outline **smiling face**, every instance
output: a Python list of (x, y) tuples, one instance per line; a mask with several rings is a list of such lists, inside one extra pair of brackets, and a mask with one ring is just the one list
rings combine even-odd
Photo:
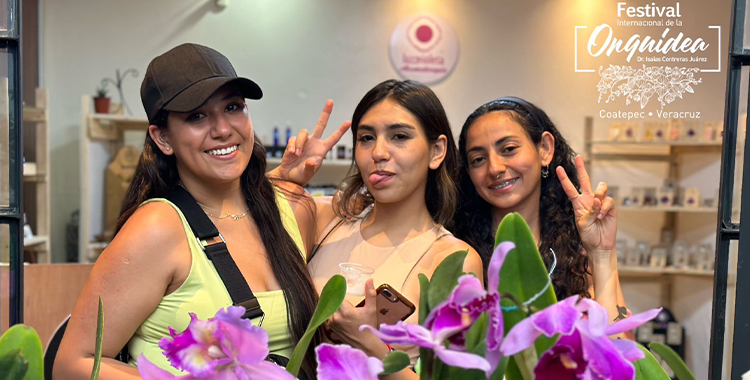
[[(506, 112), (491, 112), (478, 118), (470, 127), (466, 136), (466, 153), (468, 172), (478, 194), (494, 207), (506, 213), (522, 209), (532, 202), (539, 203), (541, 191), (541, 167), (550, 164), (554, 150), (550, 145), (551, 135), (547, 131), (538, 145), (533, 143), (525, 129)], [(555, 145), (553, 139), (551, 145)]]
[(210, 97), (206, 103), (194, 111), (185, 113), (169, 112), (166, 130), (151, 125), (149, 132), (163, 153), (167, 155), (175, 154), (179, 174), (182, 182), (201, 181), (212, 185), (228, 183), (238, 180), (248, 164), (252, 153), (254, 138), (252, 125), (244, 98), (230, 86), (220, 88)]
[(395, 203), (410, 199), (414, 199), (424, 202), (425, 192), (429, 169), (437, 169), (444, 158), (444, 135), (435, 143), (429, 143), (421, 125), (415, 116), (393, 100), (387, 98), (369, 109), (360, 120), (356, 133), (355, 160), (367, 188), (378, 203)]

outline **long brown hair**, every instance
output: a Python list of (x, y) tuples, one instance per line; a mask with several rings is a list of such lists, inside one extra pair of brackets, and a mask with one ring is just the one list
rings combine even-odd
[[(446, 136), (446, 155), (440, 166), (436, 170), (429, 169), (425, 197), (428, 211), (435, 222), (446, 226), (451, 225), (458, 197), (455, 179), (458, 171), (458, 158), (452, 132), (444, 109), (438, 98), (430, 88), (420, 82), (409, 80), (404, 81), (388, 80), (379, 84), (366, 93), (355, 109), (352, 119), (351, 132), (352, 131), (354, 152), (357, 146), (357, 132), (361, 119), (367, 111), (377, 104), (387, 99), (393, 100), (414, 115), (421, 125), (429, 143), (435, 143), (440, 135)], [(335, 211), (341, 218), (354, 218), (362, 205), (366, 206), (375, 202), (374, 198), (368, 193), (360, 191), (365, 185), (358, 167), (352, 157), (352, 166), (347, 177), (342, 182), (339, 189), (342, 195), (335, 205)], [(355, 197), (363, 197), (364, 203), (354, 202)]]
[[(469, 116), (464, 124), (459, 137), (459, 151), (462, 167), (459, 186), (461, 198), (452, 232), (459, 238), (470, 244), (478, 251), (485, 265), (485, 273), (492, 253), (494, 241), (494, 233), (491, 229), (492, 224), (491, 205), (479, 196), (468, 174), (467, 143), (467, 135), (470, 128), (478, 118), (492, 112), (503, 112), (521, 125), (534, 144), (540, 144), (543, 132), (550, 132), (555, 140), (555, 149), (553, 158), (549, 165), (551, 176), (541, 178), (541, 192), (539, 212), (540, 228), (540, 253), (548, 269), (553, 261), (551, 248), (557, 257), (557, 266), (552, 276), (552, 280), (558, 300), (573, 295), (579, 295), (589, 298), (588, 259), (581, 254), (582, 246), (576, 223), (572, 204), (568, 199), (554, 171), (557, 166), (562, 166), (567, 173), (575, 173), (574, 152), (544, 111), (522, 99), (508, 97), (489, 102), (479, 107)], [(577, 176), (571, 175), (570, 179), (576, 188), (580, 187)]]
[[(275, 198), (275, 188), (266, 176), (266, 150), (256, 136), (250, 161), (240, 178), (242, 192), (250, 213), (256, 222), (261, 239), (268, 254), (274, 275), (284, 293), (287, 310), (287, 320), (293, 343), (298, 342), (304, 333), (317, 305), (318, 296), (300, 251), (283, 225)], [(178, 185), (179, 181), (175, 157), (164, 155), (147, 133), (143, 150), (123, 203), (117, 226), (116, 233), (143, 202), (149, 199), (164, 197)], [(314, 347), (322, 341), (319, 333), (314, 339), (305, 357), (302, 368), (310, 379), (315, 376), (315, 364)], [(167, 116), (164, 112), (154, 123), (161, 129), (167, 129)]]

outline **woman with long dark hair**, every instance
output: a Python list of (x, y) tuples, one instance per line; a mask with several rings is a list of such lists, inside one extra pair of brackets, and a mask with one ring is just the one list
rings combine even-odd
[[(624, 317), (625, 304), (620, 289), (615, 248), (616, 216), (614, 201), (608, 196), (606, 184), (602, 183), (593, 190), (582, 157), (576, 155), (544, 111), (521, 98), (505, 97), (482, 105), (469, 116), (464, 124), (459, 137), (459, 151), (461, 163), (459, 207), (454, 219), (453, 232), (478, 250), (486, 265), (491, 255), (495, 232), (502, 218), (509, 213), (518, 212), (526, 220), (536, 241), (545, 264), (551, 269), (555, 260), (556, 265), (551, 277), (558, 300), (575, 294), (584, 297), (596, 296), (597, 301), (607, 308), (612, 320)], [(578, 173), (575, 177), (568, 178), (567, 173)]]
[[(270, 353), (288, 357), (304, 332), (316, 306), (317, 295), (305, 264), (305, 242), (314, 239), (304, 234), (314, 229), (314, 210), (297, 187), (274, 183), (266, 177), (265, 150), (254, 134), (245, 98), (258, 99), (263, 95), (258, 85), (249, 79), (238, 77), (227, 58), (206, 46), (185, 43), (154, 59), (147, 68), (140, 94), (150, 123), (143, 151), (123, 205), (116, 236), (97, 261), (77, 302), (59, 351), (54, 369), (55, 378), (81, 378), (90, 374), (93, 362), (98, 296), (102, 298), (104, 306), (104, 338), (100, 379), (140, 378), (134, 362), (142, 354), (153, 363), (173, 373), (179, 373), (166, 360), (158, 345), (159, 340), (170, 335), (169, 328), (183, 332), (190, 320), (189, 312), (204, 320), (234, 303), (212, 261), (208, 259), (181, 210), (164, 197), (181, 187), (192, 196), (221, 234), (230, 254), (263, 310), (265, 317), (251, 320), (268, 331)], [(304, 360), (303, 371), (313, 377), (315, 338)], [(112, 359), (126, 343), (131, 359), (130, 366)], [(329, 148), (341, 137), (348, 125), (344, 125), (322, 145)], [(305, 154), (285, 161), (287, 170), (298, 163), (305, 169)], [(319, 128), (323, 129), (332, 105), (330, 101), (324, 110)]]
[[(454, 180), (458, 166), (458, 159), (449, 123), (440, 101), (430, 88), (416, 81), (389, 80), (378, 84), (365, 95), (355, 109), (352, 120), (354, 155), (350, 174), (341, 184), (336, 201), (332, 203), (319, 202), (318, 214), (319, 244), (311, 255), (308, 267), (318, 292), (332, 275), (339, 273), (339, 264), (347, 262), (368, 266), (374, 270), (362, 296), (349, 295), (329, 325), (332, 338), (361, 349), (370, 356), (383, 358), (390, 348), (369, 331), (359, 332), (360, 325), (378, 326), (374, 286), (389, 284), (415, 305), (419, 305), (419, 273), (430, 276), (445, 257), (457, 251), (469, 250), (463, 269), (483, 277), (481, 259), (469, 245), (453, 236), (444, 226), (451, 223), (457, 199), (457, 190)], [(387, 378), (415, 378), (412, 371), (403, 371)], [(404, 347), (414, 361), (418, 355), (417, 347)], [(418, 310), (407, 319), (407, 323), (418, 323)], [(354, 308), (364, 297), (366, 302), (363, 308)]]

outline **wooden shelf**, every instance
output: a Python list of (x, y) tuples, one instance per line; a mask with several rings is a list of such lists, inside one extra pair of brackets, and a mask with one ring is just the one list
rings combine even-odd
[(24, 238), (24, 248), (29, 247), (33, 247), (38, 245), (47, 243), (49, 241), (49, 237), (47, 236), (31, 236), (33, 237)]
[(47, 175), (42, 173), (38, 173), (34, 175), (24, 175), (23, 177), (23, 181), (27, 183), (43, 183), (47, 182)]
[(139, 117), (109, 114), (95, 114), (88, 114), (88, 135), (90, 139), (117, 141), (122, 140), (123, 132), (129, 130), (140, 130), (144, 131), (148, 129), (149, 123), (147, 119)]
[(671, 147), (716, 147), (720, 148), (723, 142), (687, 141), (659, 142), (618, 141), (595, 140), (588, 143), (597, 146), (610, 145), (614, 146), (631, 145), (652, 146)]
[[(351, 165), (351, 160), (345, 160), (335, 159), (331, 160), (327, 159), (323, 161), (322, 167), (328, 167), (349, 168)], [(277, 166), (281, 164), (281, 158), (277, 158), (267, 158), (267, 164), (270, 166)]]
[(621, 206), (617, 208), (618, 211), (639, 212), (669, 212), (692, 213), (706, 213), (717, 214), (719, 209), (712, 207), (695, 207), (673, 206), (668, 207), (656, 206), (628, 207), (626, 206)]
[(690, 276), (709, 277), (713, 277), (714, 273), (713, 271), (709, 271), (689, 268), (675, 268), (673, 267), (657, 268), (641, 266), (620, 266), (618, 269), (619, 275), (625, 277), (656, 277), (664, 275), (681, 275)]

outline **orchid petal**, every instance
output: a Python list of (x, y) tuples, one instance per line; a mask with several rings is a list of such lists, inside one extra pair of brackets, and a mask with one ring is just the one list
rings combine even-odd
[[(254, 365), (243, 365), (241, 368), (248, 380), (264, 380), (268, 379), (281, 380), (295, 380), (295, 377), (285, 370), (286, 369), (268, 361), (263, 361)], [(227, 379), (233, 379), (232, 377)]]
[[(145, 380), (156, 380), (178, 378), (177, 376), (157, 366), (147, 359), (143, 353), (137, 359), (137, 366), (140, 376)], [(178, 377), (182, 379), (187, 379), (187, 376)], [(191, 378), (193, 376), (187, 375)]]
[(430, 327), (436, 343), (441, 343), (448, 339), (449, 337), (469, 328), (472, 322), (469, 318), (465, 319), (463, 314), (453, 308), (446, 307), (442, 309), (436, 309), (432, 311), (437, 311), (434, 318), (433, 323)]
[(612, 343), (629, 362), (634, 362), (645, 357), (645, 354), (640, 350), (635, 342), (629, 340), (621, 339), (615, 339), (611, 341)]
[(582, 314), (572, 305), (579, 296), (571, 296), (564, 300), (556, 303), (535, 314), (530, 317), (535, 328), (548, 337), (552, 337), (556, 334), (561, 333), (565, 335), (570, 335), (574, 330), (576, 321), (581, 320)]
[(633, 364), (625, 358), (615, 346), (610, 339), (603, 335), (596, 336), (589, 328), (587, 321), (582, 320), (577, 325), (581, 338), (581, 345), (583, 349), (584, 358), (588, 363), (588, 369), (594, 372), (604, 378), (612, 380), (632, 380), (635, 375), (635, 370)]
[(505, 337), (502, 344), (501, 343), (500, 352), (505, 356), (510, 356), (522, 351), (532, 345), (536, 339), (541, 333), (535, 328), (530, 318), (526, 318), (514, 326)]
[(623, 332), (632, 330), (641, 325), (653, 319), (661, 312), (661, 307), (656, 309), (652, 309), (643, 313), (637, 314), (614, 323), (606, 327), (605, 331), (605, 335), (615, 335)]
[(582, 308), (586, 310), (588, 314), (588, 322), (587, 327), (591, 330), (591, 334), (595, 336), (605, 336), (605, 329), (608, 323), (608, 314), (606, 309), (595, 301), (590, 299), (582, 298), (579, 303), (579, 311)]
[(483, 287), (480, 280), (472, 275), (464, 275), (459, 277), (457, 285), (445, 301), (436, 306), (428, 315), (423, 325), (430, 329), (437, 342), (441, 343), (456, 334), (467, 329), (481, 314), (488, 307), (487, 293)]
[(419, 325), (407, 324), (402, 321), (398, 321), (395, 325), (391, 325), (381, 324), (379, 330), (367, 325), (361, 325), (360, 330), (368, 329), (376, 336), (384, 342), (389, 344), (393, 343), (407, 345), (414, 345), (431, 349), (439, 346), (434, 339), (430, 331)]
[(487, 372), (489, 371), (491, 367), (488, 361), (482, 357), (474, 354), (457, 351), (453, 351), (445, 349), (442, 346), (434, 347), (434, 351), (438, 358), (444, 363), (451, 366), (467, 369), (478, 369)]
[(503, 342), (504, 326), (503, 317), (500, 306), (500, 298), (497, 297), (493, 306), (488, 312), (488, 317), (489, 323), (486, 340), (486, 347), (485, 356), (491, 367), (488, 376), (495, 371), (502, 357), (500, 350), (501, 344)]
[(500, 270), (507, 255), (511, 250), (515, 248), (515, 244), (512, 242), (503, 242), (498, 245), (494, 251), (489, 264), (487, 273), (488, 275), (488, 292), (492, 294), (497, 293), (500, 279)]
[(541, 356), (537, 365), (534, 370), (536, 380), (577, 380), (579, 375), (583, 374), (586, 369), (586, 363), (580, 355), (576, 355), (576, 350), (568, 345), (564, 345), (556, 344)]
[(381, 361), (375, 358), (370, 358), (363, 352), (346, 345), (338, 345), (322, 344), (315, 349), (318, 361), (318, 380), (325, 380), (359, 379), (364, 380), (377, 380), (379, 375), (383, 370), (383, 366)]
[(236, 358), (237, 361), (244, 364), (254, 365), (263, 361), (268, 355), (268, 336), (266, 331), (260, 327), (254, 326), (250, 320), (241, 318), (245, 311), (242, 307), (231, 306), (227, 308), (219, 310), (215, 316), (214, 319), (217, 324), (218, 329), (222, 334), (224, 339), (221, 340), (224, 351), (231, 357)]
[(501, 310), (499, 297), (495, 300), (495, 304), (488, 310), (489, 323), (487, 335), (487, 346), (489, 350), (497, 350), (502, 342), (503, 341), (504, 327), (504, 322)]
[(485, 297), (487, 293), (479, 279), (473, 275), (469, 274), (466, 274), (459, 277), (456, 287), (448, 297), (448, 301), (451, 303), (463, 305), (468, 303), (476, 299)]

